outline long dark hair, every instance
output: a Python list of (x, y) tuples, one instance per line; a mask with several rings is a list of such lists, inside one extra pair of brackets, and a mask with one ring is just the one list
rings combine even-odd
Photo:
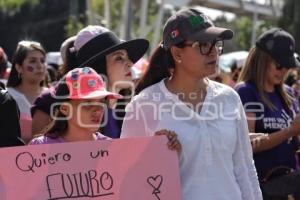
[(66, 45), (65, 52), (64, 51), (65, 57), (65, 58), (62, 65), (59, 70), (59, 78), (61, 78), (69, 71), (79, 66), (78, 63), (76, 53), (75, 51), (71, 51), (70, 49), (74, 46), (75, 39), (74, 37), (74, 40), (70, 40)]
[[(123, 119), (125, 115), (125, 109), (126, 105), (130, 100), (130, 98), (125, 98), (121, 99), (118, 99), (116, 105), (116, 109), (114, 110), (118, 111), (114, 114), (117, 116), (117, 121), (116, 119), (117, 125), (121, 130), (121, 128), (123, 123)], [(102, 76), (103, 76), (103, 79), (108, 81), (107, 71), (106, 56), (100, 58), (96, 61), (90, 64), (90, 67), (94, 69), (95, 69), (95, 71)], [(119, 92), (122, 96), (126, 97), (130, 97), (132, 94), (132, 90), (130, 89), (123, 89)], [(105, 126), (100, 129), (101, 132), (106, 133), (106, 126)]]
[(50, 138), (55, 139), (64, 135), (66, 132), (68, 128), (68, 120), (66, 119), (61, 119), (67, 117), (59, 110), (60, 106), (61, 105), (56, 105), (56, 106), (54, 109), (54, 116), (52, 120), (41, 132), (44, 135)]
[[(16, 64), (22, 65), (23, 61), (25, 60), (28, 54), (28, 52), (34, 51), (38, 51), (42, 53), (45, 57), (46, 56), (46, 52), (40, 43), (33, 41), (20, 41), (17, 46), (16, 50), (14, 53), (12, 60), (12, 66), (10, 74), (8, 79), (7, 86), (8, 87), (15, 87), (21, 84), (22, 80), (18, 73), (16, 69)], [(42, 87), (44, 83), (44, 81), (43, 80), (40, 84)]]
[(61, 105), (65, 102), (69, 102), (71, 100), (67, 98), (61, 98), (63, 97), (67, 97), (70, 93), (68, 86), (65, 81), (65, 78), (62, 78), (56, 87), (55, 94), (54, 92), (55, 100), (55, 104), (51, 105), (51, 111), (50, 113), (52, 120), (41, 132), (42, 134), (51, 138), (57, 138), (63, 136), (66, 132), (68, 128), (68, 120), (66, 117), (60, 110)]
[[(269, 99), (263, 87), (266, 75), (268, 72), (270, 64), (271, 63), (273, 62), (273, 58), (270, 55), (256, 47), (252, 47), (247, 58), (245, 65), (242, 70), (239, 77), (238, 82), (250, 82), (255, 85), (258, 91), (260, 97), (265, 104), (272, 110), (278, 110), (272, 102), (272, 99)], [(275, 89), (279, 94), (282, 99), (284, 104), (286, 108), (290, 109), (292, 105), (292, 101), (290, 95), (285, 91), (283, 80), (281, 83), (275, 86)]]
[[(149, 61), (149, 65), (146, 72), (145, 73), (137, 85), (136, 90), (136, 94), (140, 93), (142, 90), (154, 84), (159, 82), (165, 78), (171, 76), (172, 72), (171, 72), (175, 67), (175, 62), (170, 49), (167, 50), (163, 48), (162, 42), (161, 42), (152, 54)], [(183, 48), (184, 46), (184, 42), (186, 41), (184, 41), (174, 46), (179, 48)]]

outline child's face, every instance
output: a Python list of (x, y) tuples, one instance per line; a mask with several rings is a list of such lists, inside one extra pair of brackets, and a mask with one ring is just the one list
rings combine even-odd
[(96, 100), (71, 100), (70, 102), (72, 109), (72, 115), (71, 113), (69, 122), (76, 126), (78, 126), (81, 128), (85, 128), (89, 130), (94, 133), (95, 132), (99, 130), (100, 124), (102, 121), (104, 110), (106, 107), (104, 101), (104, 99)]

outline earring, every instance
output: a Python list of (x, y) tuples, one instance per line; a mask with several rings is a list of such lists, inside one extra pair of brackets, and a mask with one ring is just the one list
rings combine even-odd
[(17, 73), (19, 74), (17, 75), (19, 80), (21, 79), (21, 73)]
[(181, 60), (177, 60), (178, 63), (181, 63), (183, 61)]

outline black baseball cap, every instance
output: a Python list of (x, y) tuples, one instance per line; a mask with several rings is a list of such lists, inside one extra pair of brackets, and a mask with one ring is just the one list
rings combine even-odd
[(229, 29), (218, 27), (216, 27), (210, 19), (202, 12), (196, 8), (187, 8), (180, 10), (170, 17), (167, 21), (164, 27), (163, 34), (163, 47), (168, 50), (172, 46), (180, 43), (186, 40), (196, 41), (203, 42), (211, 42), (215, 40), (227, 40), (233, 38), (233, 31)]
[(265, 32), (260, 36), (256, 42), (256, 47), (262, 50), (270, 55), (280, 66), (281, 67), (286, 68), (290, 68), (299, 67), (300, 63), (295, 56), (295, 41), (292, 35), (280, 28), (271, 28)]

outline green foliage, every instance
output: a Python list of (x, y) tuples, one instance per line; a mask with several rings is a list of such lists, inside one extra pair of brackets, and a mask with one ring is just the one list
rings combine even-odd
[(78, 34), (76, 33), (84, 27), (84, 24), (82, 22), (78, 21), (77, 17), (75, 16), (69, 16), (68, 22), (67, 23), (64, 28), (66, 32), (66, 36), (68, 37)]
[[(236, 29), (233, 22), (227, 20), (227, 18), (223, 15), (222, 15), (218, 17), (214, 20), (214, 23), (216, 26), (230, 28), (228, 29), (234, 30)], [(235, 40), (229, 40), (224, 42), (224, 48), (223, 53), (226, 53), (234, 51), (241, 50), (240, 48), (241, 48), (239, 44), (238, 46)], [(236, 32), (235, 35), (236, 37)]]
[[(122, 9), (124, 5), (125, 0), (110, 0), (109, 3), (110, 5), (111, 25), (110, 29), (115, 32), (118, 33), (119, 33), (119, 31), (121, 23)], [(104, 19), (104, 0), (92, 0), (91, 3), (93, 12), (97, 13), (100, 17)]]
[[(251, 47), (252, 27), (253, 27), (252, 22), (252, 18), (250, 17), (245, 16), (236, 20), (234, 24), (235, 28), (235, 35), (234, 40), (238, 45), (241, 48), (239, 49), (249, 50)], [(274, 22), (270, 21), (260, 20), (259, 19), (256, 25), (255, 24), (256, 30), (256, 35), (257, 37), (263, 33), (265, 31), (271, 27), (274, 26)]]
[(298, 0), (286, 0), (282, 12), (282, 16), (279, 20), (278, 22), (278, 26), (281, 27), (286, 30), (294, 36), (296, 44), (296, 49), (298, 52), (299, 54), (300, 50), (300, 11), (299, 13), (300, 7), (300, 1)]
[[(15, 49), (16, 45), (20, 40), (27, 39), (33, 40), (41, 42), (47, 51), (55, 51), (59, 50), (61, 43), (66, 39), (66, 35), (65, 26), (68, 22), (69, 16), (73, 14), (71, 7), (75, 2), (75, 0), (43, 0), (39, 1), (22, 1), (26, 3), (21, 5), (21, 6), (17, 12), (16, 10), (12, 16), (11, 12), (13, 11), (8, 12), (0, 11), (0, 22), (1, 26), (6, 28), (0, 29), (0, 42), (1, 46), (5, 49), (10, 59)], [(74, 25), (78, 20), (81, 24), (80, 18), (75, 19), (70, 27), (78, 27), (78, 25)], [(80, 9), (86, 9), (78, 2), (78, 9), (77, 13), (82, 13)], [(39, 2), (36, 4), (31, 4), (34, 2)], [(81, 16), (75, 13), (73, 13), (77, 16)], [(67, 29), (71, 31), (71, 28)]]
[[(123, 8), (124, 6), (125, 0), (116, 0), (110, 1), (112, 0), (109, 1), (110, 5), (110, 11), (111, 25), (110, 29), (115, 32), (115, 33), (120, 34), (120, 29), (122, 21)], [(141, 5), (142, 1), (140, 0), (132, 0), (132, 8), (131, 33), (133, 38), (134, 38), (138, 37), (141, 30), (140, 29), (139, 25), (140, 21), (141, 9)], [(146, 37), (150, 40), (153, 38), (153, 29), (151, 32), (151, 29), (155, 23), (156, 22), (159, 5), (153, 0), (149, 0), (147, 22), (147, 30), (150, 29), (150, 30)], [(92, 0), (92, 8), (93, 12), (94, 12), (104, 20), (104, 0)]]
[(34, 6), (38, 4), (39, 2), (39, 0), (0, 0), (0, 11), (6, 13), (10, 14), (8, 15), (13, 15), (18, 12), (19, 12), (21, 7), (25, 4), (30, 4), (28, 5)]

